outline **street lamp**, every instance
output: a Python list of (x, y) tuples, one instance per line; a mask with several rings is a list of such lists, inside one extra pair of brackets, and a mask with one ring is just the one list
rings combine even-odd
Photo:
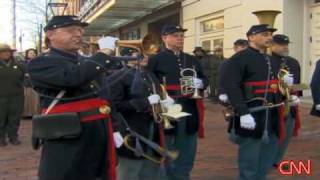
[(64, 15), (64, 13), (67, 7), (68, 3), (48, 3), (48, 7), (50, 7), (51, 11), (53, 15), (53, 16)]

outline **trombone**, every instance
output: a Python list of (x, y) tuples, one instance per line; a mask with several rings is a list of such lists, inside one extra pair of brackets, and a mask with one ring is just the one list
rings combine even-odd
[[(166, 160), (172, 161), (176, 159), (178, 157), (179, 153), (179, 152), (175, 150), (171, 151), (166, 149), (162, 147), (156, 143), (135, 132), (129, 129), (130, 132), (131, 133), (124, 137), (124, 144), (128, 149), (141, 156), (153, 162), (158, 163), (162, 163)], [(142, 148), (138, 141), (140, 141), (147, 145), (156, 152), (161, 155), (161, 158), (160, 159), (156, 159), (156, 158), (149, 155), (144, 152)], [(136, 138), (136, 142), (135, 147), (134, 147), (129, 144), (130, 138)]]
[[(130, 127), (127, 122), (124, 118), (121, 113), (117, 113), (113, 114), (115, 115), (122, 120), (126, 127), (129, 132), (129, 134), (124, 137), (124, 146), (135, 153), (135, 155), (141, 157), (141, 156), (147, 159), (156, 163), (162, 163), (166, 160), (174, 160), (178, 157), (179, 153), (179, 152), (175, 150), (171, 151), (166, 149), (162, 147), (156, 143), (148, 139), (134, 131), (130, 129)], [(142, 142), (158, 153), (161, 157), (160, 159), (156, 159), (156, 158), (149, 155), (144, 152), (142, 147), (140, 143), (140, 141)], [(135, 147), (131, 146), (129, 142), (131, 138), (135, 138)]]

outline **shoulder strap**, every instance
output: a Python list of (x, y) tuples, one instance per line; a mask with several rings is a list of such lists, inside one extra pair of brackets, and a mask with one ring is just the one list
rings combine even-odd
[(60, 100), (62, 98), (66, 91), (65, 90), (61, 90), (56, 97), (51, 103), (44, 114), (48, 114), (52, 109)]

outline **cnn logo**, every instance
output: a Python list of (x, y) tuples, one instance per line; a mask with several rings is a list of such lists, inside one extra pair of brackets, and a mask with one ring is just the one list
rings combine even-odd
[(279, 165), (278, 170), (280, 174), (289, 176), (296, 175), (305, 175), (310, 176), (311, 174), (311, 160), (303, 161), (283, 160)]

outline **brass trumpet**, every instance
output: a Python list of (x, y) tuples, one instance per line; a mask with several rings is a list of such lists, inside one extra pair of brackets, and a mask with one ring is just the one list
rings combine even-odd
[(157, 44), (155, 39), (152, 34), (147, 34), (143, 39), (137, 40), (120, 40), (116, 41), (116, 46), (121, 47), (126, 47), (135, 49), (141, 53), (145, 56), (156, 54), (159, 50), (160, 46)]
[(282, 67), (279, 71), (277, 77), (278, 75), (279, 83), (278, 81), (278, 86), (279, 90), (284, 97), (288, 100), (290, 99), (290, 97), (289, 86), (285, 83), (284, 78), (285, 76), (289, 74), (289, 72), (286, 68)]
[[(174, 160), (178, 157), (179, 153), (178, 151), (171, 151), (166, 149), (162, 147), (156, 143), (142, 136), (136, 132), (129, 130), (130, 132), (131, 133), (124, 137), (124, 145), (130, 150), (136, 153), (141, 153), (141, 157), (142, 156), (147, 159), (156, 163), (162, 163), (166, 160), (170, 160), (170, 161)], [(140, 150), (136, 150), (138, 149), (136, 147), (132, 147), (129, 143), (130, 138), (137, 138), (137, 141), (141, 141), (142, 142), (155, 151), (162, 156), (161, 157), (160, 159), (156, 159), (156, 158), (149, 155), (144, 152), (143, 151), (141, 146), (141, 149)], [(138, 152), (136, 151), (142, 151), (142, 152)]]
[[(188, 95), (193, 94), (191, 98), (198, 99), (203, 97), (200, 96), (199, 89), (194, 87), (193, 78), (197, 78), (197, 73), (195, 69), (195, 67), (191, 68), (186, 68), (180, 71), (181, 79), (180, 77), (181, 94), (184, 95)], [(192, 75), (185, 75), (186, 71), (187, 73), (188, 71), (192, 73)]]
[[(164, 128), (167, 129), (171, 129), (175, 127), (173, 126), (172, 126), (167, 116), (164, 116), (163, 113), (166, 112), (164, 107), (159, 103), (158, 104), (152, 105), (152, 112), (154, 120), (158, 123), (163, 123)], [(162, 99), (167, 97), (167, 93), (165, 89), (162, 85), (160, 85), (162, 92)], [(156, 94), (157, 94), (156, 89), (154, 84), (152, 84), (153, 89), (153, 93)]]

